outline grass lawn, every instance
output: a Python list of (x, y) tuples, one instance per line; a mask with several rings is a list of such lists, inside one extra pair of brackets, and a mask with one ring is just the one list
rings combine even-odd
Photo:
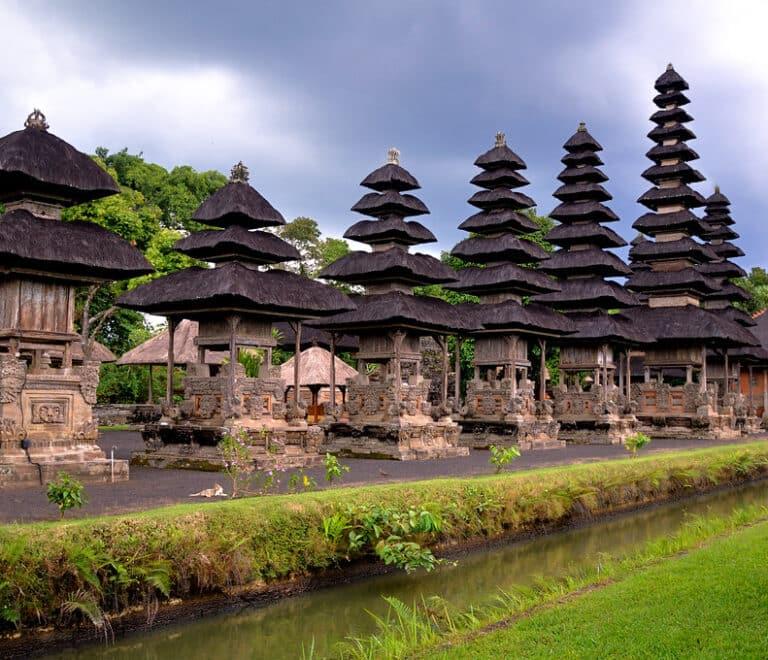
[(679, 658), (683, 657), (736, 658), (768, 658), (768, 523), (760, 523), (681, 557), (669, 559), (620, 581), (573, 598), (567, 602), (544, 609), (503, 628), (447, 650), (432, 653), (429, 658), (532, 658), (545, 657), (568, 658)]

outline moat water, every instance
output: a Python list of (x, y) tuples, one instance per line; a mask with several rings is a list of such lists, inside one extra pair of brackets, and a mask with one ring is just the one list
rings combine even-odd
[(62, 653), (55, 657), (73, 659), (139, 659), (154, 660), (267, 659), (274, 660), (302, 658), (302, 646), (308, 649), (314, 640), (315, 657), (323, 657), (332, 652), (334, 644), (349, 636), (359, 636), (376, 631), (370, 612), (382, 616), (388, 609), (381, 596), (394, 596), (409, 604), (424, 597), (439, 595), (461, 608), (490, 602), (500, 589), (532, 584), (539, 576), (554, 577), (580, 566), (593, 563), (601, 552), (624, 556), (650, 540), (675, 532), (690, 516), (705, 514), (726, 514), (737, 508), (751, 504), (768, 504), (768, 482), (764, 481), (631, 513), (585, 526), (495, 548), (473, 552), (459, 559), (457, 566), (443, 566), (431, 574), (419, 573), (408, 575), (400, 572), (366, 579), (284, 599), (276, 603), (159, 629), (152, 633), (126, 637), (108, 646), (95, 645)]

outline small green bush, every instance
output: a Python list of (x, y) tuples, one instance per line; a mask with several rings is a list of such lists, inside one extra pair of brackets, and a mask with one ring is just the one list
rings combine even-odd
[(324, 459), (325, 473), (325, 479), (331, 484), (338, 479), (340, 479), (345, 472), (349, 472), (350, 468), (346, 465), (342, 465), (335, 456), (327, 452)]
[(490, 454), (489, 463), (494, 466), (496, 474), (501, 472), (506, 466), (521, 455), (518, 448), (514, 446), (506, 447), (498, 447), (492, 444), (489, 448)]
[(50, 482), (47, 487), (47, 498), (50, 503), (54, 504), (58, 507), (60, 514), (60, 518), (63, 518), (66, 511), (76, 507), (81, 508), (87, 501), (83, 484), (64, 472), (59, 472), (57, 481)]
[(625, 441), (625, 446), (634, 459), (637, 455), (638, 451), (647, 445), (651, 442), (651, 438), (648, 435), (638, 432), (628, 437)]

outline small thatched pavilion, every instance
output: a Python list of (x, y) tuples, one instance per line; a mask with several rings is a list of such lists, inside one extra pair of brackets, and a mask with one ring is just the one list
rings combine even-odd
[[(346, 384), (349, 379), (355, 378), (358, 374), (356, 370), (321, 346), (313, 346), (301, 351), (299, 384), (300, 390), (300, 400), (308, 404), (307, 410), (308, 422), (320, 422), (325, 416), (325, 403), (334, 407), (345, 404), (346, 394)], [(279, 367), (281, 379), (289, 384), (286, 390), (286, 401), (294, 397), (293, 389), (295, 380), (295, 359), (291, 358)], [(335, 384), (335, 392), (331, 395), (331, 383)]]

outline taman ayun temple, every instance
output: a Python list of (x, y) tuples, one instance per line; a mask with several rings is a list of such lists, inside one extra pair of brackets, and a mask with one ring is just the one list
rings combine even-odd
[(644, 372), (642, 382), (633, 384), (632, 393), (638, 419), (647, 431), (659, 436), (731, 437), (739, 435), (733, 403), (708, 373), (709, 354), (727, 355), (729, 349), (757, 345), (757, 340), (724, 309), (734, 297), (722, 260), (732, 254), (721, 247), (699, 241), (719, 232), (691, 210), (705, 205), (704, 197), (690, 186), (705, 179), (691, 164), (699, 155), (686, 143), (695, 137), (687, 125), (693, 119), (684, 108), (688, 103), (686, 82), (670, 65), (654, 84), (658, 94), (653, 101), (659, 109), (650, 118), (657, 125), (648, 135), (657, 144), (646, 154), (653, 163), (642, 175), (654, 185), (637, 200), (650, 210), (635, 222), (634, 227), (651, 239), (636, 241), (630, 252), (633, 272), (626, 285), (645, 299), (646, 305), (630, 312), (634, 322), (655, 338), (654, 343), (636, 354)]
[[(497, 133), (494, 147), (478, 157), (474, 164), (483, 170), (470, 181), (481, 188), (468, 201), (479, 210), (458, 227), (473, 235), (455, 246), (450, 254), (473, 265), (457, 271), (458, 282), (446, 286), (451, 289), (478, 296), (481, 304), (461, 306), (475, 321), (474, 377), (467, 383), (464, 403), (456, 417), (462, 427), (462, 445), (485, 448), (491, 444), (514, 443), (525, 449), (560, 446), (565, 443), (558, 440), (558, 423), (553, 419), (551, 401), (546, 398), (546, 341), (572, 331), (568, 319), (539, 304), (523, 305), (523, 298), (546, 292), (560, 291), (560, 286), (540, 269), (539, 261), (548, 259), (548, 253), (528, 238), (540, 228), (525, 212), (535, 205), (535, 201), (518, 189), (529, 183), (522, 173), (527, 164), (507, 145), (504, 133)], [(530, 350), (532, 342), (539, 346), (539, 388), (529, 377), (531, 367)]]
[(432, 336), (444, 343), (447, 335), (470, 330), (473, 323), (456, 308), (440, 299), (413, 295), (413, 288), (420, 285), (449, 283), (456, 280), (455, 272), (433, 256), (409, 251), (408, 247), (436, 241), (434, 234), (421, 222), (406, 219), (429, 213), (425, 203), (409, 192), (420, 188), (418, 181), (399, 164), (399, 151), (391, 149), (387, 163), (370, 173), (360, 184), (370, 190), (351, 209), (371, 218), (357, 222), (346, 231), (345, 237), (371, 246), (371, 252), (353, 251), (325, 268), (319, 277), (364, 287), (365, 295), (353, 298), (358, 308), (315, 324), (331, 332), (358, 335), (360, 344), (356, 352), (358, 377), (347, 381), (346, 404), (326, 426), (328, 450), (346, 454), (388, 457), (406, 460), (465, 455), (469, 450), (458, 445), (460, 427), (451, 418), (447, 401), (436, 407), (429, 402), (429, 382), (421, 373), (420, 337)]
[(81, 342), (75, 330), (75, 297), (77, 288), (146, 274), (153, 270), (140, 252), (120, 237), (92, 223), (61, 221), (62, 209), (119, 193), (117, 183), (90, 158), (48, 131), (45, 116), (37, 110), (28, 117), (24, 129), (0, 138), (0, 201), (6, 209), (0, 220), (0, 486), (13, 482), (44, 483), (63, 471), (80, 478), (95, 480), (121, 480), (129, 478), (127, 461), (109, 461), (96, 443), (98, 430), (92, 414), (99, 378), (99, 363), (86, 360), (73, 366), (73, 349)]
[[(248, 183), (248, 170), (240, 163), (233, 168), (230, 182), (206, 200), (194, 214), (193, 219), (214, 229), (195, 232), (177, 242), (175, 249), (192, 257), (214, 264), (213, 268), (193, 267), (159, 278), (120, 297), (121, 306), (167, 317), (169, 326), (168, 377), (173, 377), (174, 329), (182, 319), (197, 321), (197, 362), (187, 364), (183, 401), (177, 405), (168, 397), (161, 422), (144, 427), (146, 451), (133, 457), (135, 462), (159, 466), (207, 466), (221, 461), (217, 444), (225, 434), (246, 435), (257, 467), (304, 466), (319, 461), (323, 432), (318, 426), (306, 424), (306, 410), (292, 402), (287, 406), (284, 395), (287, 384), (270, 372), (271, 352), (276, 343), (272, 330), (274, 321), (293, 322), (300, 354), (301, 321), (355, 308), (341, 291), (271, 265), (300, 259), (295, 247), (263, 229), (285, 224), (283, 216)], [(247, 377), (238, 359), (240, 348), (263, 350), (261, 373)], [(226, 350), (230, 357), (225, 365), (211, 365), (206, 353)], [(300, 382), (300, 361), (295, 367), (296, 383)]]
[(602, 147), (582, 123), (564, 145), (566, 153), (561, 161), (565, 167), (557, 177), (562, 182), (553, 195), (561, 202), (549, 215), (560, 223), (544, 237), (559, 248), (539, 269), (558, 278), (559, 291), (539, 295), (536, 300), (564, 312), (577, 331), (560, 341), (560, 383), (553, 388), (555, 418), (561, 423), (560, 436), (568, 441), (617, 444), (635, 430), (636, 423), (630, 399), (629, 347), (651, 341), (648, 335), (635, 327), (625, 316), (617, 312), (640, 303), (639, 299), (614, 280), (631, 274), (629, 267), (609, 249), (626, 245), (625, 241), (605, 224), (618, 221), (618, 217), (606, 204), (612, 197), (603, 184), (609, 179), (600, 168)]

